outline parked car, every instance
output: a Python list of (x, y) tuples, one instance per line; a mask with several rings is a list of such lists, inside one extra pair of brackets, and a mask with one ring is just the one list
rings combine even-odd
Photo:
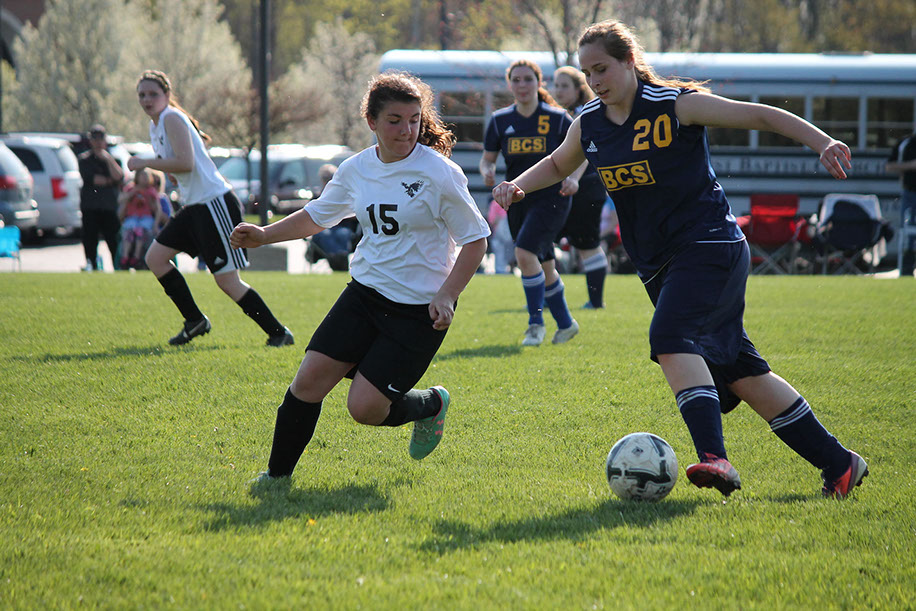
[(218, 169), (227, 161), (232, 158), (246, 156), (244, 149), (238, 148), (232, 148), (213, 146), (208, 149), (208, 154)]
[[(269, 191), (271, 196), (270, 211), (282, 214), (288, 214), (299, 210), (319, 192), (321, 184), (318, 175), (319, 168), (328, 162), (337, 165), (354, 153), (348, 147), (337, 145), (320, 145), (278, 144), (268, 146), (268, 163)], [(234, 156), (229, 158), (220, 166), (219, 171), (230, 183), (249, 213), (259, 213), (260, 181), (260, 151), (252, 150), (247, 158)]]
[[(90, 148), (88, 133), (60, 132), (15, 132), (15, 136), (39, 136), (57, 138), (65, 140), (69, 143), (73, 151), (77, 156)], [(106, 138), (109, 153), (118, 161), (125, 173), (125, 177), (129, 177), (133, 174), (127, 169), (127, 162), (131, 154), (125, 146), (122, 137), (108, 134)]]
[(33, 198), (33, 179), (27, 168), (17, 156), (4, 144), (0, 143), (0, 218), (6, 225), (18, 227), (24, 236), (34, 235), (38, 225), (39, 213), (37, 204)]
[(72, 234), (81, 228), (80, 198), (80, 189), (82, 184), (77, 157), (65, 139), (40, 136), (24, 136), (17, 134), (6, 134), (0, 138), (25, 165), (30, 172), (34, 181), (33, 195), (39, 209), (38, 229), (45, 234), (55, 233)]

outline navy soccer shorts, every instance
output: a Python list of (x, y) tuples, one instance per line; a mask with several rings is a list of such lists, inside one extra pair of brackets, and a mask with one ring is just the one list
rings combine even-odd
[(558, 237), (566, 237), (571, 246), (580, 250), (587, 250), (599, 247), (600, 243), (600, 225), (602, 208), (607, 198), (607, 193), (599, 175), (595, 173), (585, 173), (579, 183), (579, 189), (572, 198), (572, 204), (564, 226)]
[(445, 337), (447, 330), (435, 330), (426, 305), (401, 304), (390, 300), (372, 289), (352, 279), (314, 333), (307, 347), (338, 361), (356, 364), (347, 377), (352, 378), (357, 371), (393, 402), (413, 388), (425, 373)]
[(542, 195), (535, 193), (510, 206), (507, 213), (510, 232), (516, 247), (537, 254), (542, 261), (554, 260), (553, 249), (554, 241), (566, 221), (571, 204), (571, 197), (561, 197), (553, 193)]
[(745, 377), (766, 374), (770, 369), (743, 329), (743, 314), (745, 306), (745, 292), (750, 260), (747, 242), (741, 241), (733, 243), (693, 243), (684, 247), (644, 286), (656, 308), (650, 328), (651, 358), (657, 361), (657, 354), (697, 353), (706, 360), (718, 388)]

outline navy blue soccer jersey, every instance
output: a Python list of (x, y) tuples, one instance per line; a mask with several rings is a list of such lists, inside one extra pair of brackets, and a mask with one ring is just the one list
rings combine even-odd
[[(493, 113), (487, 127), (484, 143), (484, 150), (492, 152), (501, 152), (506, 164), (506, 179), (511, 181), (556, 149), (563, 141), (572, 122), (571, 118), (564, 109), (552, 106), (542, 101), (535, 112), (529, 117), (525, 117), (517, 112), (515, 105), (498, 110)], [(558, 195), (560, 183), (543, 190), (544, 194)]]
[(642, 279), (650, 278), (685, 244), (697, 242), (736, 242), (744, 239), (710, 162), (706, 128), (698, 125), (686, 126), (679, 124), (675, 111), (675, 103), (679, 95), (691, 94), (694, 90), (653, 85), (639, 81), (632, 111), (624, 123), (618, 126), (607, 118), (605, 105), (597, 98), (588, 103), (579, 116), (582, 148), (588, 161), (598, 172), (617, 209), (622, 242)]

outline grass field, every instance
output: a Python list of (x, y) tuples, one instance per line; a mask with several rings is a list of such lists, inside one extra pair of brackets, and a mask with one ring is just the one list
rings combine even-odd
[[(830, 431), (869, 461), (871, 476), (844, 503), (821, 498), (819, 473), (787, 449), (745, 405), (725, 417), (726, 441), (745, 488), (729, 498), (688, 485), (682, 469), (693, 460), (692, 445), (659, 369), (646, 357), (651, 306), (634, 276), (610, 276), (605, 311), (573, 311), (583, 330), (570, 344), (521, 350), (519, 343), (526, 321), (520, 284), (512, 277), (476, 277), (463, 297), (453, 328), (423, 382), (447, 386), (453, 398), (443, 444), (422, 463), (407, 457), (409, 427), (385, 429), (357, 425), (344, 409), (346, 382), (328, 396), (315, 438), (301, 460), (289, 492), (252, 498), (245, 483), (266, 465), (275, 412), (310, 335), (348, 279), (344, 274), (297, 276), (261, 271), (246, 276), (298, 338), (294, 348), (267, 349), (262, 332), (201, 273), (187, 276), (199, 303), (214, 323), (212, 333), (178, 349), (164, 342), (181, 324), (173, 307), (150, 274), (0, 274), (0, 339), (0, 607), (10, 609), (76, 608), (595, 609), (642, 608), (751, 609), (916, 608), (916, 409), (916, 304), (914, 283), (846, 277), (753, 277), (749, 284), (746, 327), (770, 364), (803, 393)], [(614, 499), (604, 478), (604, 458), (616, 438), (641, 429), (666, 437), (681, 460), (681, 476), (670, 497), (655, 505)], [(582, 276), (566, 278), (568, 301), (577, 307), (586, 300)]]

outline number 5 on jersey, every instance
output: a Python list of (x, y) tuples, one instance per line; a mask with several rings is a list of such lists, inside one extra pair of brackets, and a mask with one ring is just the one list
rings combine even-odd
[[(372, 227), (373, 233), (379, 234), (379, 222), (381, 222), (381, 232), (388, 236), (397, 234), (399, 230), (399, 226), (397, 220), (390, 214), (398, 210), (397, 204), (372, 204), (366, 208)], [(378, 209), (378, 221), (376, 215), (376, 206)]]

